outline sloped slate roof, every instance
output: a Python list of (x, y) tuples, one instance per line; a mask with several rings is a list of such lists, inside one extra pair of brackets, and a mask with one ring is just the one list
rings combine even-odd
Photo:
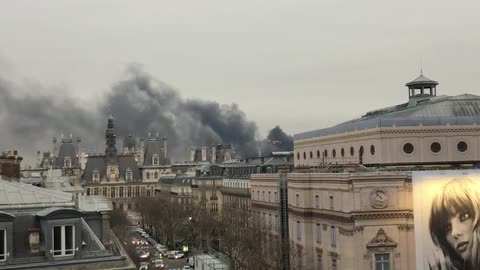
[(412, 81), (406, 84), (406, 86), (416, 85), (427, 84), (431, 84), (438, 85), (438, 82), (433, 80), (429, 79), (422, 74), (421, 75)]
[(322, 129), (301, 133), (294, 135), (294, 140), (299, 140), (324, 136), (373, 128), (399, 126), (417, 126), (421, 125), (425, 126), (450, 125), (467, 125), (480, 124), (480, 96), (469, 94), (454, 96), (441, 96), (432, 98), (419, 103), (415, 106), (409, 108), (406, 103), (370, 112), (360, 118), (348, 121), (329, 128)]
[(155, 139), (150, 139), (147, 141), (145, 153), (144, 158), (144, 166), (151, 166), (153, 165), (152, 160), (153, 155), (158, 155), (159, 159), (159, 165), (166, 165), (170, 164), (170, 160), (166, 159), (164, 155), (163, 142), (160, 142), (158, 138), (153, 138)]
[[(88, 183), (92, 181), (92, 175), (94, 170), (98, 170), (100, 175), (100, 179), (106, 179), (106, 171), (107, 167), (106, 160), (104, 155), (100, 155), (96, 156), (89, 156), (87, 160), (86, 166), (82, 178), (84, 181)], [(126, 171), (129, 167), (132, 171), (132, 181), (140, 181), (141, 179), (140, 171), (134, 157), (130, 155), (119, 155), (118, 158), (119, 178), (124, 180)]]
[(69, 140), (62, 140), (62, 143), (60, 144), (59, 151), (57, 157), (55, 161), (55, 166), (58, 168), (62, 168), (64, 167), (64, 163), (65, 157), (70, 157), (72, 164), (71, 162), (72, 167), (79, 167), (79, 165), (76, 150), (72, 140), (71, 139)]
[(72, 194), (59, 191), (51, 190), (30, 185), (0, 180), (0, 208), (7, 206), (17, 206), (20, 208), (24, 206), (30, 206), (35, 205), (39, 207), (43, 204), (48, 204), (69, 205), (73, 204), (72, 198)]

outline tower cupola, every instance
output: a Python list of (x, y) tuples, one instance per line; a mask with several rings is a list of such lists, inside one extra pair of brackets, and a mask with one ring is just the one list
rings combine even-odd
[(408, 87), (409, 91), (409, 99), (416, 98), (427, 98), (436, 96), (436, 87), (439, 83), (436, 81), (431, 80), (427, 78), (421, 73), (419, 77), (418, 77), (412, 81), (407, 83), (406, 86)]

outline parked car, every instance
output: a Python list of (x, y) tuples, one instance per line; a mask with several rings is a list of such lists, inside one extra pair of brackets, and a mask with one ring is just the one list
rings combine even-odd
[(150, 256), (149, 252), (142, 252), (139, 256), (140, 259), (146, 259)]
[(165, 267), (163, 260), (159, 259), (156, 259), (154, 262), (153, 267), (154, 265), (155, 269), (164, 269)]
[(168, 256), (168, 258), (173, 259), (179, 259), (184, 257), (184, 254), (182, 252), (174, 250), (173, 252), (172, 250)]

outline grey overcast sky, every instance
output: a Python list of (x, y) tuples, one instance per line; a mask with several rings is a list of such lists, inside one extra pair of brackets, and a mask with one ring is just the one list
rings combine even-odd
[(424, 75), (439, 82), (438, 94), (455, 95), (465, 93), (479, 94), (480, 32), (480, 1), (372, 1), (368, 0), (356, 1), (305, 1), (260, 0), (254, 1), (160, 1), (84, 0), (80, 1), (58, 0), (28, 1), (2, 1), (0, 8), (0, 72), (17, 82), (28, 80), (55, 87), (81, 99), (86, 104), (99, 97), (120, 79), (127, 65), (131, 63), (140, 63), (146, 72), (179, 90), (183, 98), (199, 98), (227, 104), (237, 103), (250, 120), (256, 121), (262, 135), (278, 123), (287, 133), (292, 134), (325, 127), (357, 117), (370, 110), (406, 102), (407, 90), (404, 84), (418, 76), (422, 58)]

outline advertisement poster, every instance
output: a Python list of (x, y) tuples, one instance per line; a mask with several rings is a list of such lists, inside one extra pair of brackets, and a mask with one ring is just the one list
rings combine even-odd
[(441, 270), (480, 269), (480, 170), (446, 170), (444, 171), (430, 171), (412, 172), (414, 204), (415, 242), (416, 254), (416, 270), (428, 270), (432, 269)]

